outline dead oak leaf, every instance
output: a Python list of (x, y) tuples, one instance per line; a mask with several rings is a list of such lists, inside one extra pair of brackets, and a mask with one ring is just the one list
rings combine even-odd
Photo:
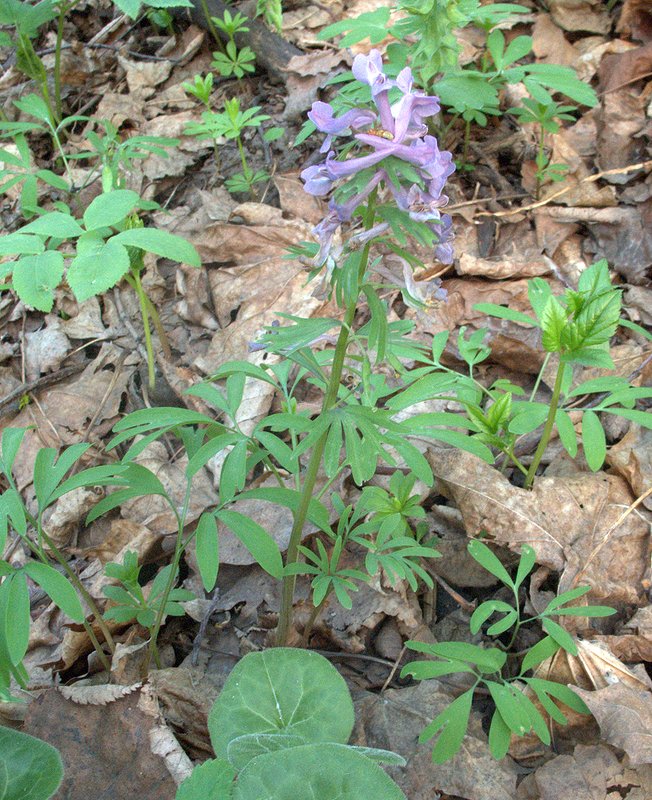
[(599, 725), (603, 736), (609, 743), (624, 750), (633, 766), (652, 763), (652, 692), (635, 689), (618, 682), (594, 692), (573, 687), (575, 692), (585, 701)]

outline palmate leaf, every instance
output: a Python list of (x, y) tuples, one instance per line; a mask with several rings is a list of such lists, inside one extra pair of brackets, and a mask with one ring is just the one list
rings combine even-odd
[(473, 696), (473, 689), (469, 689), (457, 698), (428, 725), (419, 736), (419, 742), (424, 743), (440, 733), (432, 753), (432, 759), (434, 763), (442, 764), (453, 756), (460, 748), (467, 728)]

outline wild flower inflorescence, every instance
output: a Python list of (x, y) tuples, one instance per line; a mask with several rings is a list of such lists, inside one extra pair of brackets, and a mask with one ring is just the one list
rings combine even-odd
[[(384, 73), (380, 51), (374, 49), (367, 55), (356, 55), (352, 69), (354, 78), (370, 87), (375, 109), (353, 108), (336, 118), (332, 106), (324, 102), (315, 102), (308, 116), (318, 129), (327, 135), (320, 152), (327, 154), (324, 162), (305, 168), (301, 176), (305, 184), (305, 190), (314, 196), (325, 196), (338, 186), (329, 204), (330, 213), (314, 228), (321, 247), (315, 261), (320, 266), (333, 263), (332, 243), (334, 235), (341, 224), (352, 219), (357, 209), (379, 187), (386, 186), (400, 210), (414, 222), (424, 224), (434, 235), (435, 257), (444, 264), (451, 264), (453, 259), (451, 216), (440, 211), (447, 205), (448, 197), (442, 194), (446, 180), (455, 170), (450, 151), (440, 151), (436, 137), (429, 134), (424, 120), (437, 114), (440, 110), (439, 99), (414, 90), (412, 73), (409, 67), (404, 68), (394, 80)], [(369, 152), (342, 160), (333, 148), (335, 137), (352, 137)], [(346, 140), (340, 154), (349, 155), (356, 144)], [(389, 224), (381, 222), (371, 235), (380, 233)], [(398, 99), (390, 103), (390, 95), (398, 95)]]

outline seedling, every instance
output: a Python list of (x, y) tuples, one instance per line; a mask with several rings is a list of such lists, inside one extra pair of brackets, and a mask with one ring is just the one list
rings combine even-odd
[(277, 800), (291, 800), (306, 793), (316, 800), (357, 800), (362, 796), (376, 796), (385, 800), (405, 800), (405, 796), (378, 764), (405, 765), (403, 757), (390, 751), (347, 745), (354, 723), (353, 704), (346, 684), (334, 667), (320, 654), (293, 648), (277, 648), (269, 651), (248, 654), (238, 662), (230, 674), (209, 715), (209, 731), (216, 758), (200, 764), (178, 789), (175, 800), (203, 800), (207, 797), (219, 797), (224, 800), (256, 800), (262, 797), (273, 797)]
[[(403, 668), (401, 675), (414, 677), (418, 680), (435, 679), (455, 673), (466, 673), (473, 679), (473, 685), (459, 696), (426, 727), (419, 737), (421, 743), (439, 735), (432, 754), (434, 763), (443, 763), (455, 755), (460, 748), (467, 728), (474, 694), (478, 686), (487, 689), (495, 705), (489, 732), (489, 747), (494, 758), (501, 759), (506, 755), (512, 735), (521, 736), (532, 732), (545, 744), (549, 746), (551, 739), (547, 720), (524, 691), (527, 687), (543, 708), (554, 720), (563, 725), (568, 721), (555, 702), (559, 701), (578, 713), (590, 714), (584, 702), (567, 686), (537, 677), (527, 676), (529, 672), (562, 648), (573, 655), (577, 655), (577, 647), (571, 635), (551, 617), (567, 615), (587, 617), (602, 617), (614, 614), (616, 610), (605, 606), (567, 605), (588, 593), (591, 587), (581, 587), (561, 594), (552, 600), (542, 612), (529, 618), (523, 618), (519, 590), (535, 563), (535, 551), (527, 545), (523, 547), (515, 578), (511, 577), (496, 555), (482, 542), (475, 540), (468, 545), (468, 551), (473, 558), (512, 591), (514, 604), (496, 600), (485, 601), (475, 610), (470, 620), (470, 630), (475, 636), (493, 615), (501, 616), (487, 628), (486, 634), (493, 637), (505, 636), (508, 631), (513, 631), (506, 645), (499, 641), (497, 647), (485, 647), (462, 642), (446, 642), (432, 645), (414, 641), (407, 642), (407, 647), (417, 652), (434, 656), (437, 660), (411, 662)], [(547, 635), (525, 653), (516, 671), (508, 667), (508, 655), (521, 627), (539, 621)]]

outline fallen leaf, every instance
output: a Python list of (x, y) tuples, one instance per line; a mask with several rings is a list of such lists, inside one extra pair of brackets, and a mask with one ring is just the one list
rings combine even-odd
[(130, 694), (141, 687), (141, 682), (126, 686), (114, 685), (84, 685), (60, 686), (59, 690), (63, 697), (72, 702), (82, 705), (97, 705), (104, 706)]
[(537, 553), (537, 562), (559, 572), (565, 569), (564, 580), (569, 584), (582, 570), (582, 582), (592, 586), (591, 597), (605, 604), (642, 604), (644, 593), (642, 581), (648, 565), (649, 525), (631, 514), (613, 531), (606, 546), (600, 547), (588, 565), (589, 555), (602, 543), (605, 532), (621, 517), (623, 505), (631, 503), (631, 495), (625, 482), (617, 476), (603, 474), (582, 474), (573, 478), (540, 477), (536, 480), (532, 492), (515, 487), (497, 470), (468, 453), (440, 448), (430, 448), (427, 455), (441, 490), (451, 497), (461, 512), (468, 536), (488, 534), (493, 541), (518, 551), (523, 544), (529, 543)]
[(80, 705), (65, 699), (60, 692), (53, 689), (45, 692), (29, 706), (24, 731), (52, 744), (60, 751), (65, 765), (64, 779), (60, 792), (61, 797), (111, 798), (111, 800), (130, 800), (136, 795), (141, 800), (167, 800), (174, 795), (176, 785), (166, 769), (164, 760), (150, 751), (149, 732), (159, 723), (149, 710), (142, 710), (140, 704), (141, 689), (104, 706)]
[(618, 682), (594, 692), (581, 689), (574, 689), (585, 702), (598, 722), (602, 735), (607, 742), (624, 750), (627, 754), (633, 766), (652, 763), (652, 693), (631, 687)]
[(608, 33), (611, 27), (611, 22), (608, 11), (600, 0), (549, 0), (548, 7), (555, 23), (565, 30), (570, 31), (587, 31), (597, 33)]

